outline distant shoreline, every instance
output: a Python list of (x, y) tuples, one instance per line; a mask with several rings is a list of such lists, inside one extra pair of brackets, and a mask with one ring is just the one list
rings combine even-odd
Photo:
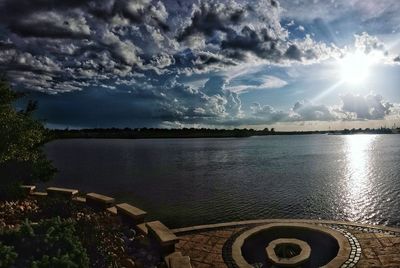
[(61, 130), (48, 130), (50, 134), (49, 140), (64, 139), (76, 139), (80, 138), (97, 139), (154, 139), (177, 138), (234, 138), (260, 136), (285, 135), (305, 135), (316, 134), (339, 135), (370, 134), (400, 134), (400, 128), (394, 129), (383, 128), (375, 129), (348, 129), (331, 131), (333, 130), (313, 131), (276, 131), (272, 129), (257, 130), (251, 129), (235, 129), (231, 130), (221, 129), (197, 129), (193, 128), (173, 129), (161, 129), (149, 128), (131, 129), (127, 128), (123, 129), (111, 128), (106, 129), (99, 129)]

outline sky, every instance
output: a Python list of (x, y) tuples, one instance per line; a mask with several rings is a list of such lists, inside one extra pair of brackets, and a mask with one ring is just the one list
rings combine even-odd
[(133, 127), (153, 127), (172, 128), (195, 127), (230, 128), (257, 128), (274, 127), (278, 130), (309, 130), (400, 126), (400, 11), (400, 0), (248, 0), (107, 0), (0, 0), (0, 72), (6, 75), (15, 90), (28, 92), (28, 98), (37, 100), (39, 105), (36, 116), (52, 128)]

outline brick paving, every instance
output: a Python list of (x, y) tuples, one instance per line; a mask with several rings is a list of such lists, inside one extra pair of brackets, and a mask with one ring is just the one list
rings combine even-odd
[[(358, 226), (342, 224), (330, 224), (334, 227), (338, 227), (352, 234), (358, 241), (361, 247), (362, 253), (355, 267), (363, 268), (383, 267), (400, 268), (400, 229), (397, 231), (388, 230), (384, 228), (371, 228), (363, 226)], [(242, 225), (234, 227), (222, 227), (194, 230), (182, 234), (178, 233), (177, 234), (181, 241), (176, 245), (176, 249), (186, 255), (190, 256), (193, 268), (214, 267), (229, 267), (224, 263), (223, 254), (223, 248), (228, 239), (236, 233), (249, 226)], [(330, 226), (328, 223), (323, 226)]]
[(219, 267), (217, 268), (227, 267), (223, 259), (222, 254), (222, 250), (225, 243), (227, 239), (231, 237), (233, 234), (244, 228), (226, 228), (214, 230), (200, 231), (185, 235), (179, 236), (180, 242), (176, 245), (176, 249), (186, 255), (190, 256), (192, 265), (194, 268), (199, 267), (199, 268), (208, 267)]

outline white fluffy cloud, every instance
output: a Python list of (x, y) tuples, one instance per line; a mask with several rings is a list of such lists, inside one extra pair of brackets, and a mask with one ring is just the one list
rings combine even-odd
[(341, 95), (342, 103), (343, 101), (342, 111), (346, 113), (350, 119), (383, 119), (391, 113), (391, 108), (395, 105), (391, 103), (384, 100), (382, 96), (378, 95), (372, 94), (365, 96), (351, 94)]
[(365, 96), (352, 94), (341, 95), (341, 103), (335, 106), (329, 106), (320, 104), (316, 104), (306, 100), (296, 102), (291, 109), (284, 111), (280, 111), (269, 105), (262, 105), (258, 103), (253, 103), (251, 107), (252, 114), (250, 116), (249, 120), (256, 124), (268, 124), (280, 122), (292, 122), (315, 121), (337, 121), (360, 120), (377, 120), (392, 116), (399, 116), (399, 104), (396, 104), (385, 101), (382, 96), (374, 94), (369, 94)]

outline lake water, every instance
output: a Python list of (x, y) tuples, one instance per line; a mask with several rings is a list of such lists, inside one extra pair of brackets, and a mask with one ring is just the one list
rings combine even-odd
[(47, 154), (60, 171), (51, 185), (77, 188), (83, 191), (93, 191), (113, 196), (122, 201), (127, 201), (149, 212), (150, 219), (159, 219), (171, 227), (180, 227), (201, 224), (267, 218), (307, 218), (341, 220), (400, 226), (400, 135), (305, 135), (301, 136), (270, 136), (245, 138), (201, 139), (151, 139), (147, 140), (91, 139), (57, 140), (44, 146)]

